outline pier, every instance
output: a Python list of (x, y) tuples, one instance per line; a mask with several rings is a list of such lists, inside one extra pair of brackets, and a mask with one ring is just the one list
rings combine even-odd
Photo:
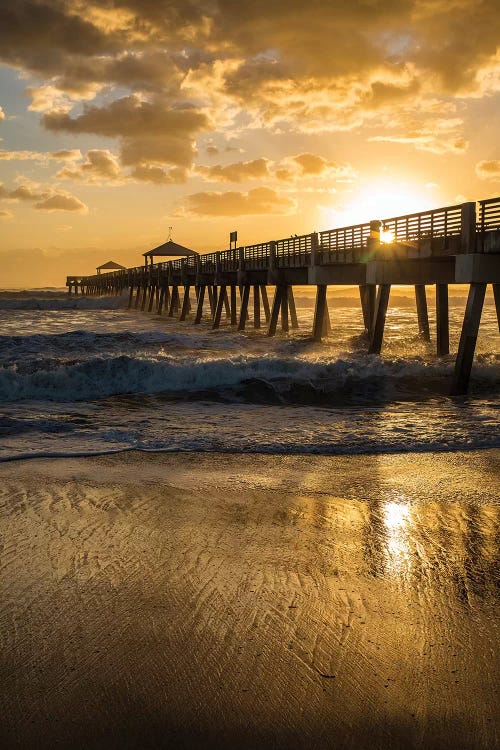
[(469, 291), (456, 358), (451, 392), (455, 395), (467, 393), (487, 285), (492, 284), (498, 322), (500, 331), (500, 201), (498, 197), (344, 227), (198, 255), (193, 252), (185, 257), (154, 263), (151, 250), (144, 266), (87, 276), (67, 276), (68, 293), (96, 296), (128, 293), (128, 307), (198, 324), (207, 319), (214, 329), (220, 327), (224, 316), (228, 324), (242, 331), (251, 324), (256, 330), (265, 325), (269, 336), (275, 336), (279, 325), (284, 333), (298, 328), (293, 289), (297, 286), (316, 286), (316, 300), (312, 337), (317, 343), (332, 330), (327, 300), (327, 286), (358, 285), (369, 354), (380, 354), (383, 346), (385, 323), (392, 285), (413, 286), (415, 290), (416, 318), (419, 334), (425, 341), (430, 341), (426, 286), (434, 285), (436, 292), (436, 356), (442, 357), (450, 354), (448, 299), (449, 284), (467, 284)]

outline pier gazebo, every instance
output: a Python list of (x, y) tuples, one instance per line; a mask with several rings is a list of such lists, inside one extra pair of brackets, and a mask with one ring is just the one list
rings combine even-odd
[(96, 268), (96, 271), (98, 275), (103, 271), (126, 270), (125, 267), (113, 261), (109, 261)]
[(177, 257), (197, 256), (200, 254), (195, 251), (183, 246), (170, 239), (168, 241), (157, 247), (142, 254), (144, 255), (146, 267), (149, 263), (153, 265), (155, 257), (172, 257), (179, 258)]

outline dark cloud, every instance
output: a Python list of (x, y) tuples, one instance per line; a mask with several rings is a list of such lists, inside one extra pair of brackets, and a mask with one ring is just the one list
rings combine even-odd
[(195, 136), (209, 126), (208, 117), (203, 112), (191, 107), (174, 108), (162, 99), (146, 101), (134, 94), (113, 101), (109, 104), (101, 107), (87, 105), (82, 114), (74, 118), (67, 113), (56, 112), (45, 114), (43, 120), (45, 127), (53, 132), (90, 133), (103, 136), (121, 138), (121, 158), (124, 165), (138, 165), (144, 162), (189, 166), (192, 162), (195, 151), (194, 144)]

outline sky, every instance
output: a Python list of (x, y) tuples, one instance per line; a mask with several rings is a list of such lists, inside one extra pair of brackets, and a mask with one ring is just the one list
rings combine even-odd
[(230, 231), (237, 230), (240, 245), (363, 222), (500, 194), (500, 14), (495, 0), (187, 0), (18, 0), (0, 4), (0, 287), (64, 286), (66, 274), (92, 273), (96, 266), (111, 259), (128, 266), (140, 265), (142, 253), (169, 238), (201, 252), (228, 248)]

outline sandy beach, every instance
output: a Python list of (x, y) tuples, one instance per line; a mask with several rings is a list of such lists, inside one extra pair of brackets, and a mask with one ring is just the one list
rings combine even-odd
[(124, 454), (111, 457), (13, 462), (1, 465), (1, 591), (0, 742), (3, 748), (216, 748), (493, 748), (498, 744), (497, 619), (499, 507), (494, 491), (498, 478), (500, 451), (466, 453), (336, 457), (203, 454)]

